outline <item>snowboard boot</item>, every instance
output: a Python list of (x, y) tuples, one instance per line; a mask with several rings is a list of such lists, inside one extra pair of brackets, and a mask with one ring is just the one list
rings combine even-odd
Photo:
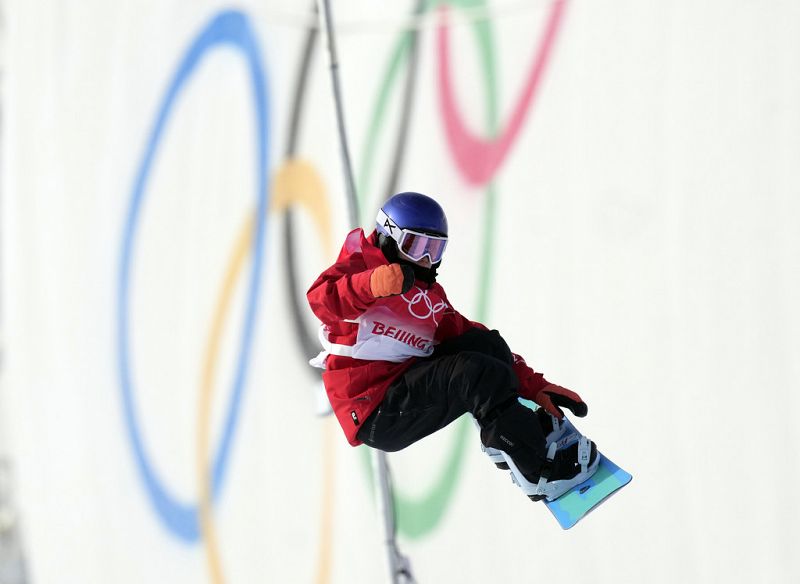
[(513, 458), (519, 468), (530, 474), (539, 470), (546, 457), (547, 449), (544, 432), (534, 411), (522, 405), (515, 397), (496, 407), (480, 419), (480, 439), (486, 453), (499, 468), (511, 470), (507, 462)]
[[(543, 408), (539, 408), (533, 412), (536, 414), (545, 436), (546, 445), (549, 446), (552, 442), (556, 442), (569, 432), (577, 432), (574, 427), (566, 418), (559, 420), (545, 411)], [(502, 450), (481, 444), (481, 448), (499, 470), (511, 470), (504, 456), (505, 452)], [(476, 425), (480, 430), (480, 425), (473, 419)]]
[(512, 403), (496, 409), (488, 419), (481, 420), (481, 440), (484, 451), (499, 468), (507, 467), (514, 482), (534, 501), (555, 500), (575, 486), (589, 479), (598, 470), (599, 458), (595, 444), (581, 434), (565, 416), (560, 420), (546, 412), (543, 408), (532, 409), (525, 405), (521, 408)]
[(548, 441), (547, 458), (539, 470), (538, 475), (524, 474), (510, 456), (504, 453), (506, 461), (510, 468), (513, 482), (518, 485), (529, 498), (534, 501), (546, 500), (553, 501), (577, 485), (589, 479), (596, 472), (599, 462), (597, 450), (594, 443), (576, 431), (568, 432), (562, 429), (554, 429), (548, 436), (555, 434), (555, 439)]

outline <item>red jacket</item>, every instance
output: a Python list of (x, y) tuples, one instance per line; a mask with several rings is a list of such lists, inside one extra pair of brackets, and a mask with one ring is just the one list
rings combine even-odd
[[(323, 380), (330, 402), (350, 444), (355, 446), (361, 443), (356, 437), (361, 424), (382, 401), (389, 386), (418, 358), (428, 356), (441, 341), (457, 336), (474, 327), (486, 328), (482, 324), (468, 320), (451, 306), (442, 286), (436, 283), (429, 287), (424, 284), (415, 285), (404, 295), (375, 298), (370, 291), (370, 275), (375, 268), (389, 263), (377, 245), (375, 231), (367, 239), (360, 228), (349, 233), (335, 264), (324, 271), (310, 287), (307, 297), (312, 310), (322, 323), (319, 337), (324, 349), (315, 363), (324, 367)], [(531, 400), (548, 383), (541, 374), (534, 372), (519, 355), (514, 355), (514, 369), (520, 381), (519, 394)]]

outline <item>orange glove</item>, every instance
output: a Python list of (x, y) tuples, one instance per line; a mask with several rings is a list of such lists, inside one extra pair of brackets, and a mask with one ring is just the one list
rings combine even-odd
[(370, 288), (373, 296), (377, 298), (406, 293), (414, 283), (414, 278), (413, 269), (409, 266), (402, 266), (396, 263), (386, 265), (382, 265), (374, 269), (370, 277)]
[(559, 406), (565, 407), (569, 409), (578, 417), (583, 417), (587, 415), (588, 411), (588, 407), (582, 400), (579, 395), (563, 387), (553, 384), (548, 384), (539, 391), (533, 400), (546, 411), (559, 419), (563, 418), (564, 414)]

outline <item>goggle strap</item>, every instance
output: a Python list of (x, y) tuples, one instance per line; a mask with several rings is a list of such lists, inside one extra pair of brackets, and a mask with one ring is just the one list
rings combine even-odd
[(401, 240), (403, 231), (381, 208), (378, 212), (376, 219), (376, 223), (380, 226), (385, 233), (389, 235), (399, 245)]

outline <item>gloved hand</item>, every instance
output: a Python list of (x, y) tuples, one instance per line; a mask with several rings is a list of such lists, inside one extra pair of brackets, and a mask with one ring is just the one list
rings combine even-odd
[(415, 280), (413, 269), (409, 266), (394, 263), (387, 265), (382, 265), (374, 269), (370, 277), (370, 286), (373, 296), (377, 298), (406, 293), (412, 286)]
[(588, 412), (588, 407), (583, 401), (578, 394), (558, 385), (552, 384), (548, 384), (538, 392), (533, 400), (546, 411), (559, 419), (563, 418), (564, 414), (559, 406), (569, 408), (576, 417), (585, 417)]

